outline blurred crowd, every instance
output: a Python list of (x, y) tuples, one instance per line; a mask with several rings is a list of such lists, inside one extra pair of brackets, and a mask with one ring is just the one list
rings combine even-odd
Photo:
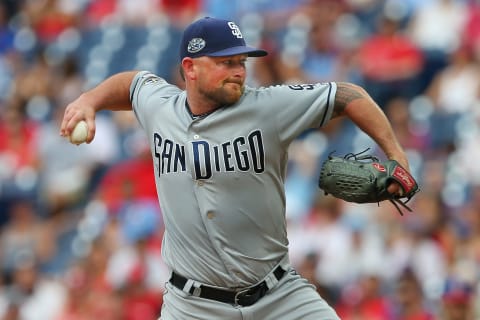
[(132, 112), (98, 113), (96, 139), (89, 145), (74, 146), (59, 136), (59, 125), (66, 105), (83, 92), (115, 72), (131, 69), (148, 69), (183, 87), (178, 71), (178, 40), (184, 26), (196, 18), (208, 15), (237, 21), (249, 44), (270, 50), (266, 58), (248, 60), (250, 86), (338, 81), (349, 81), (363, 86), (386, 113), (409, 157), (411, 168), (422, 189), (408, 204), (413, 212), (403, 211), (403, 217), (389, 202), (361, 205), (346, 203), (324, 194), (317, 188), (318, 167), (329, 154), (368, 151), (384, 157), (372, 141), (347, 120), (333, 120), (323, 131), (311, 130), (292, 143), (285, 190), (292, 265), (315, 285), (324, 298), (335, 307), (342, 319), (365, 319), (419, 320), (426, 319), (471, 320), (480, 318), (480, 168), (475, 159), (480, 159), (480, 0), (301, 0), (1, 0), (0, 5), (0, 320), (157, 319), (161, 308), (163, 288), (170, 274), (160, 255), (163, 224), (155, 188), (149, 148)]

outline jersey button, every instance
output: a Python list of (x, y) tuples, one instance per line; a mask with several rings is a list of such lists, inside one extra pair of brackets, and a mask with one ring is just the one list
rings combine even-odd
[(203, 186), (204, 182), (202, 181), (198, 181), (197, 184), (199, 186)]
[(207, 217), (208, 219), (212, 219), (216, 216), (215, 215), (212, 211), (208, 211), (210, 212), (207, 212)]
[(192, 137), (195, 139), (199, 139), (199, 135), (196, 134)]

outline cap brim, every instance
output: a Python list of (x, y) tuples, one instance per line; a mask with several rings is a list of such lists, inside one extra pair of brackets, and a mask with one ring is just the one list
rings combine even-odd
[(255, 57), (262, 57), (267, 55), (268, 53), (267, 51), (247, 46), (237, 46), (214, 52), (205, 54), (206, 56), (219, 57), (226, 56), (230, 56), (242, 54), (247, 54), (248, 56)]

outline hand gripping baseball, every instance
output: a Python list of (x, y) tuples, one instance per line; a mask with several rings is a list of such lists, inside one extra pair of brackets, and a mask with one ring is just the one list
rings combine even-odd
[[(324, 190), (325, 194), (329, 194), (349, 202), (364, 203), (378, 203), (385, 200), (391, 201), (402, 216), (403, 214), (399, 206), (400, 205), (409, 211), (413, 211), (406, 204), (419, 190), (417, 183), (410, 173), (405, 169), (395, 160), (389, 160), (381, 162), (375, 157), (371, 155), (360, 155), (366, 151), (355, 154), (351, 153), (347, 154), (343, 157), (338, 157), (330, 155), (326, 161), (322, 164), (319, 180), (319, 187)], [(388, 190), (388, 186), (395, 181), (400, 185), (401, 192), (397, 194), (391, 194)]]

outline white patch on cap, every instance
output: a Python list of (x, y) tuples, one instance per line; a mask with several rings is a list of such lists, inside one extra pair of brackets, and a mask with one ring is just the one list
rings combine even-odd
[(202, 50), (206, 45), (206, 43), (204, 39), (200, 38), (194, 38), (189, 41), (187, 51), (190, 53), (196, 53)]

